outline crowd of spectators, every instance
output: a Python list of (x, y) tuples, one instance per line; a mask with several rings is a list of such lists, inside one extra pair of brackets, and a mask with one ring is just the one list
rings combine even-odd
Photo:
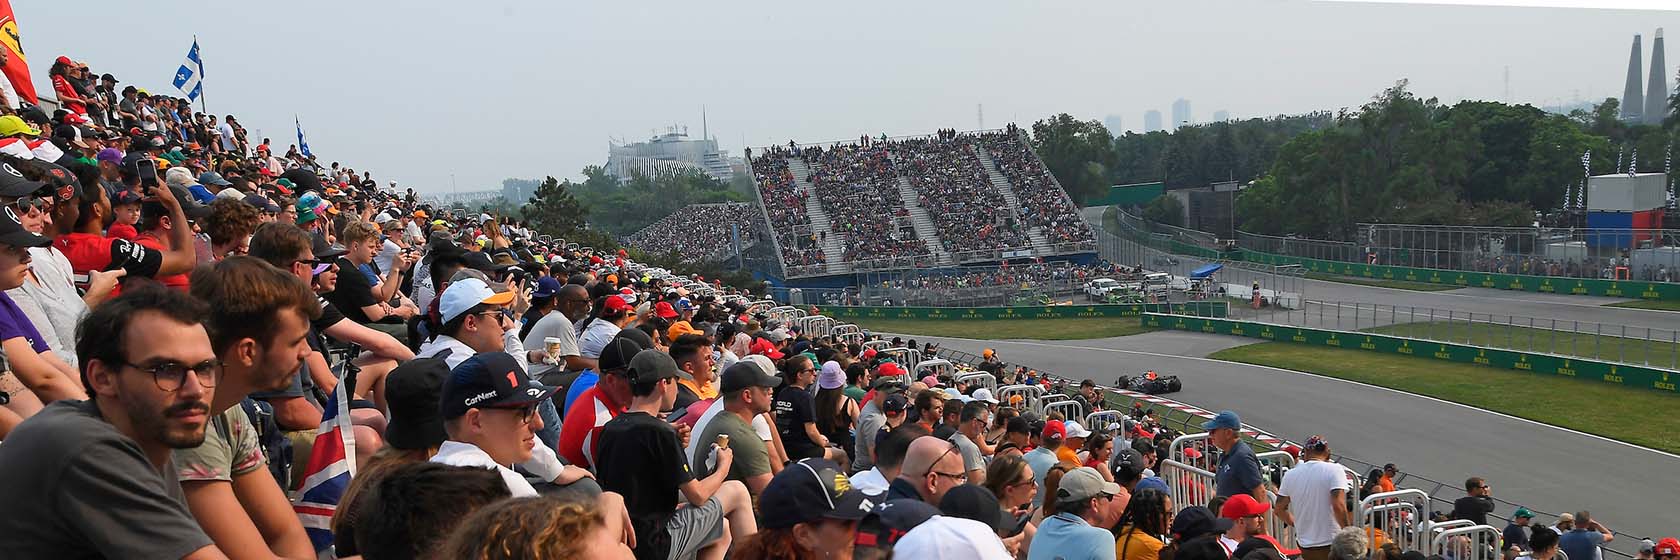
[(684, 262), (711, 262), (723, 256), (730, 248), (733, 225), (737, 225), (743, 247), (753, 242), (756, 209), (749, 203), (728, 202), (689, 205), (626, 237), (625, 244), (653, 254), (677, 253)]
[(947, 251), (961, 253), (1017, 250), (1030, 247), (1026, 229), (1010, 212), (1003, 196), (991, 182), (967, 135), (941, 134), (936, 137), (911, 139), (893, 143), (891, 149), (894, 159), (918, 194), (918, 204), (924, 208), (938, 229), (941, 241)]
[(1029, 227), (1040, 228), (1053, 244), (1094, 242), (1094, 235), (1068, 196), (1060, 187), (1043, 163), (1024, 143), (1015, 126), (1011, 124), (1005, 131), (976, 135), (976, 143), (986, 150), (1000, 171), (1010, 182), (1018, 198), (1021, 208), (1021, 218)]
[(763, 151), (755, 157), (749, 152), (755, 182), (758, 186), (771, 231), (780, 248), (782, 262), (789, 267), (810, 267), (823, 265), (826, 261), (817, 232), (813, 232), (805, 204), (809, 194), (798, 189), (793, 174), (788, 165), (788, 152), (778, 147)]
[(892, 143), (873, 142), (867, 145), (844, 144), (827, 147), (814, 146), (801, 148), (799, 152), (811, 168), (810, 182), (830, 219), (831, 227), (844, 241), (844, 260), (848, 262), (913, 257), (929, 254), (928, 245), (911, 230), (901, 226), (908, 213), (897, 186), (898, 173), (887, 146)]

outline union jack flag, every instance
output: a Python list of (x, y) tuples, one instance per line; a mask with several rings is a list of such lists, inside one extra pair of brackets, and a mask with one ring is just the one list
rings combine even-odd
[(354, 441), (344, 384), (340, 383), (327, 402), (320, 427), (304, 472), (294, 507), (319, 558), (326, 559), (334, 558), (331, 521), (342, 495), (350, 483), (355, 473)]

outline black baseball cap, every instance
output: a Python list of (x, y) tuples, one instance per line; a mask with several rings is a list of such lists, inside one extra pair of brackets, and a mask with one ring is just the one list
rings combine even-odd
[(348, 250), (342, 245), (328, 242), (324, 236), (318, 235), (312, 235), (312, 252), (315, 258), (319, 260), (329, 260), (344, 255)]
[(902, 413), (908, 408), (909, 402), (908, 398), (901, 393), (894, 393), (886, 398), (882, 404), (882, 412), (890, 415)]
[(784, 381), (779, 377), (767, 374), (758, 366), (750, 361), (743, 360), (732, 365), (722, 372), (720, 382), (720, 393), (732, 393), (752, 387), (769, 387), (773, 388), (779, 386)]
[(819, 458), (807, 458), (786, 467), (771, 480), (761, 494), (759, 502), (765, 529), (785, 529), (824, 518), (843, 520), (860, 520), (874, 509), (874, 503), (860, 490), (852, 488), (844, 470), (832, 461)]
[(16, 247), (45, 247), (51, 245), (51, 239), (29, 231), (24, 228), (12, 207), (6, 206), (3, 211), (6, 219), (0, 219), (0, 244)]
[(626, 372), (626, 376), (631, 384), (637, 384), (669, 378), (680, 378), (693, 380), (691, 376), (680, 370), (674, 360), (666, 353), (657, 349), (645, 349), (636, 354), (630, 362), (629, 367)]
[(1199, 536), (1214, 533), (1222, 534), (1233, 526), (1233, 520), (1220, 517), (1204, 506), (1190, 506), (1179, 512), (1174, 518), (1171, 529), (1172, 533), (1177, 541), (1187, 541)]
[(963, 484), (950, 489), (940, 501), (939, 510), (946, 516), (957, 517), (982, 522), (1005, 538), (1017, 534), (1024, 526), (1026, 519), (1017, 517), (1003, 510), (994, 494), (983, 486), (972, 484)]
[(443, 386), (439, 412), (446, 419), (461, 417), (471, 408), (515, 408), (540, 402), (552, 396), (559, 388), (544, 385), (529, 378), (515, 358), (505, 352), (487, 352), (477, 354), (456, 366)]
[(857, 529), (855, 544), (859, 546), (889, 549), (908, 532), (932, 517), (942, 513), (938, 508), (917, 499), (902, 498), (887, 501), (878, 505), (861, 520)]
[(439, 406), (443, 387), (451, 372), (443, 359), (419, 359), (409, 361), (391, 371), (386, 378), (385, 393), (389, 417), (384, 437), (391, 447), (405, 450), (426, 449), (440, 445), (447, 437)]
[(629, 367), (635, 356), (646, 348), (630, 338), (623, 336), (621, 330), (621, 335), (609, 340), (608, 344), (602, 349), (598, 359), (599, 372), (622, 373)]
[(488, 272), (492, 272), (496, 271), (497, 267), (491, 260), (487, 253), (480, 251), (468, 251), (465, 257), (465, 261), (468, 268)]
[(26, 179), (21, 172), (9, 163), (0, 162), (0, 196), (15, 198), (27, 196), (43, 188), (47, 185), (40, 181), (34, 181)]

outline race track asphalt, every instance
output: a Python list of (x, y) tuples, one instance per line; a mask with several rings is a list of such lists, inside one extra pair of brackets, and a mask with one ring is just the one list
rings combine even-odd
[[(1084, 341), (989, 341), (918, 336), (914, 338), (978, 355), (983, 348), (996, 348), (1001, 359), (1075, 378), (1089, 377), (1107, 386), (1121, 373), (1132, 374), (1148, 369), (1181, 377), (1185, 389), (1170, 398), (1209, 410), (1237, 410), (1245, 422), (1289, 440), (1301, 441), (1314, 434), (1327, 436), (1335, 453), (1373, 464), (1396, 463), (1403, 472), (1455, 486), (1471, 475), (1488, 478), (1496, 497), (1540, 511), (1558, 512), (1588, 509), (1620, 534), (1658, 537), (1680, 533), (1680, 457), (1461, 405), (1382, 388), (1281, 369), (1204, 359), (1209, 352), (1252, 342), (1240, 338), (1172, 331)], [(1611, 548), (1629, 551), (1634, 539), (1628, 539)]]

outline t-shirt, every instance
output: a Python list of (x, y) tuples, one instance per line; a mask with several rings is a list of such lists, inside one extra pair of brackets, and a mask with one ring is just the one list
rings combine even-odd
[(151, 464), (137, 443), (104, 420), (92, 401), (55, 401), (15, 429), (0, 447), (0, 501), (25, 508), (0, 517), (0, 558), (180, 558), (211, 543), (188, 510), (172, 461), (160, 470)]
[[(578, 340), (571, 322), (564, 314), (556, 310), (548, 312), (535, 322), (522, 341), (527, 349), (541, 349), (546, 350), (545, 339), (551, 336), (560, 339), (558, 356), (562, 358), (569, 356), (579, 356)], [(546, 364), (532, 363), (532, 376), (541, 375), (560, 368)]]
[(1160, 551), (1165, 548), (1165, 544), (1155, 536), (1140, 532), (1133, 528), (1128, 527), (1114, 543), (1115, 559), (1120, 560), (1155, 560), (1159, 558)]
[(593, 388), (598, 384), (599, 374), (593, 370), (585, 369), (567, 385), (567, 390), (560, 407), (560, 411), (562, 415), (569, 413), (572, 403), (576, 402), (582, 394)]
[(643, 412), (632, 411), (619, 415), (604, 426), (598, 453), (599, 467), (599, 484), (603, 490), (616, 492), (623, 496), (635, 533), (642, 539), (642, 546), (653, 546), (662, 550), (636, 551), (641, 558), (665, 558), (669, 542), (653, 536), (660, 533), (677, 506), (680, 486), (693, 479), (678, 433), (669, 423)]
[(325, 295), (326, 299), (337, 307), (345, 316), (358, 323), (370, 323), (382, 318), (371, 318), (363, 311), (362, 307), (380, 304), (382, 302), (372, 294), (372, 286), (364, 275), (357, 271), (357, 267), (346, 258), (340, 257), (338, 264), (341, 270), (335, 290)]
[[(691, 435), (691, 442), (715, 442), (719, 434), (730, 434), (730, 448), (735, 451), (733, 461), (727, 479), (744, 481), (749, 478), (771, 472), (767, 449), (764, 442), (751, 427), (736, 414), (723, 410), (706, 423), (697, 440)], [(703, 477), (713, 470), (706, 465), (711, 455), (702, 449), (696, 455), (692, 471)]]
[(886, 425), (886, 416), (873, 401), (860, 401), (868, 403), (861, 408), (856, 433), (855, 452), (853, 456), (852, 465), (854, 470), (865, 470), (874, 467), (872, 456), (875, 442), (874, 435)]
[(977, 444), (964, 434), (958, 432), (947, 439), (954, 443), (962, 457), (965, 471), (986, 470), (986, 462)]
[(257, 431), (249, 419), (242, 406), (236, 405), (210, 419), (203, 443), (195, 448), (174, 450), (173, 454), (179, 479), (183, 481), (224, 481), (231, 482), (234, 476), (243, 475), (264, 467), (265, 459), (258, 444)]
[(600, 355), (606, 344), (620, 332), (621, 328), (610, 321), (599, 319), (590, 322), (582, 333), (578, 336), (579, 353), (581, 357), (591, 359), (599, 359)]
[(861, 387), (854, 385), (846, 385), (843, 389), (844, 395), (857, 402), (865, 402), (865, 396), (867, 395), (867, 391)]
[(33, 350), (38, 353), (50, 351), (50, 347), (32, 323), (19, 307), (6, 292), (0, 292), (0, 341), (9, 340), (21, 337), (25, 339)]
[[(127, 270), (128, 276), (143, 277), (153, 277), (158, 272), (163, 260), (163, 252), (148, 248), (131, 241), (109, 238), (89, 233), (71, 233), (57, 237), (53, 245), (67, 257), (75, 274), (84, 275), (91, 271)], [(77, 286), (85, 289), (87, 282), (85, 276), (77, 281)]]
[(1604, 541), (1603, 533), (1596, 531), (1577, 528), (1559, 536), (1559, 547), (1567, 556), (1571, 560), (1602, 560), (1602, 552), (1599, 547)]
[(1066, 513), (1058, 513), (1046, 519), (1040, 524), (1028, 550), (1027, 560), (1055, 560), (1092, 559), (1115, 560), (1115, 542), (1111, 534), (1106, 530), (1089, 525), (1083, 518)]
[(1037, 507), (1042, 504), (1044, 481), (1046, 475), (1051, 467), (1059, 462), (1056, 451), (1045, 447), (1039, 447), (1023, 455), (1023, 460), (1027, 462), (1034, 472), (1034, 478), (1037, 483), (1032, 504)]
[(576, 402), (568, 407), (561, 425), (561, 432), (557, 451), (568, 463), (600, 472), (594, 460), (599, 443), (601, 431), (608, 422), (625, 410), (625, 406), (613, 402), (597, 385), (582, 393)]
[(790, 460), (796, 461), (805, 458), (822, 456), (823, 451), (810, 437), (806, 430), (806, 424), (815, 422), (814, 400), (807, 389), (789, 385), (780, 389), (773, 400), (772, 407), (775, 413), (777, 427)]
[[(490, 468), (494, 468), (502, 478), (512, 497), (517, 498), (538, 496), (536, 490), (524, 476), (497, 462), (486, 452), (474, 444), (456, 441), (445, 441), (440, 446), (437, 454), (430, 458), (430, 462), (455, 466)], [(539, 455), (553, 452), (542, 445), (535, 445), (532, 450), (534, 460)]]
[(107, 230), (107, 236), (113, 238), (133, 241), (138, 237), (139, 233), (134, 226), (126, 223), (116, 222), (111, 225)]
[[(185, 273), (155, 277), (159, 282), (170, 288), (186, 291), (190, 288), (189, 274)], [(161, 241), (148, 232), (134, 237), (133, 242), (145, 248), (157, 251), (161, 254), (165, 249)]]
[(1522, 550), (1529, 550), (1529, 535), (1528, 528), (1514, 523), (1509, 523), (1503, 531), (1503, 540), (1500, 550), (1507, 550), (1514, 546)]
[(1315, 547), (1329, 545), (1339, 527), (1335, 519), (1331, 501), (1331, 493), (1336, 490), (1352, 491), (1343, 467), (1334, 463), (1310, 459), (1290, 469), (1285, 475), (1277, 493), (1290, 498), (1289, 507), (1295, 518), (1298, 544), (1304, 547)]
[(1216, 495), (1225, 497), (1249, 493), (1264, 480), (1260, 470), (1258, 460), (1251, 448), (1244, 442), (1238, 440), (1230, 452), (1225, 453), (1219, 465), (1215, 476), (1216, 488)]
[(53, 247), (29, 248), (32, 259), (30, 266), (36, 279), (25, 281), (22, 285), (7, 292), (45, 340), (53, 354), (73, 367), (78, 366), (75, 348), (75, 331), (78, 323), (89, 309), (75, 288), (72, 279), (73, 272), (67, 259)]
[(1474, 521), (1478, 526), (1487, 524), (1487, 513), (1493, 511), (1494, 503), (1491, 498), (1480, 496), (1466, 496), (1458, 499), (1454, 502), (1454, 508), (1451, 514), (1452, 519), (1460, 519)]

